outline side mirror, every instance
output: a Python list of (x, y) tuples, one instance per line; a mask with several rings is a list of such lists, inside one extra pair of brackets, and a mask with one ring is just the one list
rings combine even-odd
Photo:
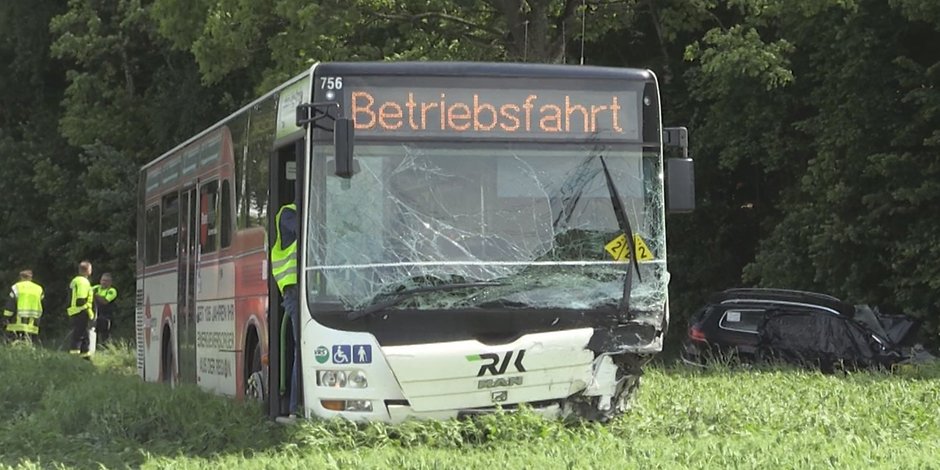
[(666, 161), (666, 179), (665, 183), (667, 190), (667, 197), (666, 202), (668, 213), (685, 213), (692, 212), (695, 207), (694, 172), (694, 161), (690, 158), (668, 158)]
[(335, 175), (343, 178), (350, 179), (355, 174), (353, 157), (354, 151), (354, 120), (347, 118), (337, 118), (334, 123), (334, 135)]

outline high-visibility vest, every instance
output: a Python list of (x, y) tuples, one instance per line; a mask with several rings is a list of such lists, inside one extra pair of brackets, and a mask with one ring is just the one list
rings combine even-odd
[(105, 289), (100, 284), (92, 286), (92, 297), (96, 296), (101, 296), (107, 301), (107, 305), (99, 305), (95, 302), (96, 313), (107, 316), (111, 314), (113, 309), (113, 304), (112, 303), (116, 298), (118, 294), (115, 287), (111, 286)]
[[(9, 332), (18, 332), (31, 334), (35, 335), (39, 333), (38, 319), (42, 316), (42, 309), (43, 289), (40, 285), (28, 280), (24, 280), (19, 282), (12, 287), (10, 296), (15, 298), (16, 309), (14, 322), (7, 325), (6, 330)], [(13, 316), (13, 312), (6, 310), (3, 315), (9, 316)]]
[(70, 317), (83, 312), (87, 314), (91, 315), (93, 302), (93, 296), (90, 283), (86, 277), (78, 275), (71, 281), (70, 286), (71, 290), (70, 297), (70, 303), (67, 312)]
[(296, 238), (289, 246), (283, 248), (280, 226), (280, 222), (282, 215), (287, 208), (296, 212), (296, 204), (288, 204), (281, 207), (276, 215), (275, 220), (276, 237), (275, 242), (271, 250), (271, 264), (272, 274), (278, 287), (279, 291), (283, 294), (285, 287), (297, 284), (297, 269), (296, 250), (297, 242)]
[(100, 284), (92, 287), (93, 294), (103, 296), (108, 302), (112, 302), (117, 296), (117, 291), (115, 287), (111, 286), (106, 289), (101, 287)]

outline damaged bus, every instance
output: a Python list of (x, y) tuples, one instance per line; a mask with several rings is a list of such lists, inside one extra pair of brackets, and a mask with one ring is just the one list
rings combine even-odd
[[(414, 418), (451, 418), (524, 404), (543, 414), (605, 420), (618, 414), (638, 385), (643, 365), (661, 349), (668, 322), (665, 213), (691, 211), (694, 205), (692, 167), (685, 128), (663, 129), (656, 76), (649, 70), (525, 64), (447, 63), (322, 63), (315, 66), (145, 166), (140, 176), (137, 302), (139, 372), (147, 381), (187, 381), (225, 394), (263, 401), (272, 417), (287, 414), (292, 362), (299, 361), (302, 411), (305, 416), (391, 422)], [(294, 326), (284, 314), (268, 261), (278, 207), (293, 202), (298, 210), (299, 323)], [(664, 146), (679, 146), (683, 156), (664, 160)]]

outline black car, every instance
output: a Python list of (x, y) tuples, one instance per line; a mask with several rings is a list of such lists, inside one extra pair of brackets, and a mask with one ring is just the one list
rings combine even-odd
[(687, 336), (682, 347), (682, 360), (688, 364), (703, 365), (714, 358), (732, 358), (746, 362), (768, 359), (821, 367), (825, 372), (838, 363), (862, 367), (887, 366), (908, 359), (904, 346), (908, 344), (915, 330), (916, 322), (910, 318), (902, 315), (885, 315), (866, 305), (855, 306), (830, 295), (802, 291), (779, 289), (739, 289), (726, 290), (713, 295), (707, 304), (691, 317)]

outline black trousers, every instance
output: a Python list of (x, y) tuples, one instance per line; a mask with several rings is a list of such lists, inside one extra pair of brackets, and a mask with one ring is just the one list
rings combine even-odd
[(73, 315), (70, 318), (72, 329), (72, 334), (70, 346), (70, 352), (78, 351), (83, 354), (87, 353), (89, 349), (89, 338), (88, 334), (89, 320), (88, 314), (83, 311)]
[(97, 344), (102, 345), (109, 339), (113, 322), (110, 317), (107, 317), (99, 314), (96, 320), (95, 327), (96, 332), (97, 336)]

